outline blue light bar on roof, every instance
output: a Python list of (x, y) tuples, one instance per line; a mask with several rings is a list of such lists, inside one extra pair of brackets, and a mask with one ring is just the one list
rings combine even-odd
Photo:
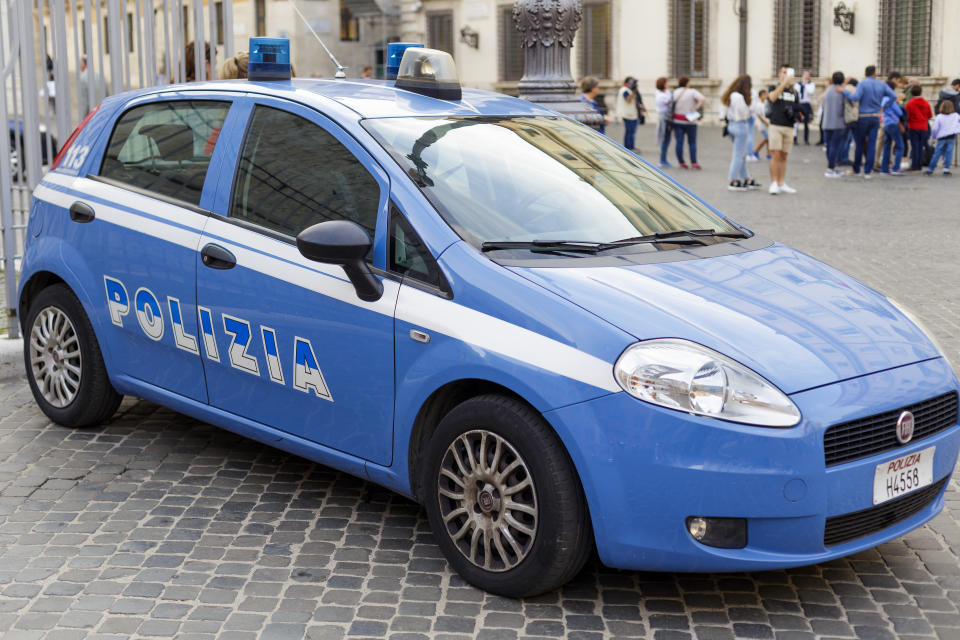
[(248, 80), (286, 80), (291, 78), (290, 49), (289, 39), (279, 38), (251, 37), (248, 64)]
[(400, 65), (405, 51), (410, 47), (421, 48), (425, 46), (419, 43), (403, 42), (392, 42), (387, 44), (386, 79), (391, 80), (397, 78)]

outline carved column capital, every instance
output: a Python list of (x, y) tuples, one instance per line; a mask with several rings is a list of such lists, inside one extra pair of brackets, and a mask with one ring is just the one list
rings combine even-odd
[(572, 47), (574, 37), (582, 19), (582, 0), (516, 0), (513, 9), (514, 21), (522, 35), (521, 46), (527, 48), (540, 44), (546, 47), (551, 47), (555, 44), (567, 48)]

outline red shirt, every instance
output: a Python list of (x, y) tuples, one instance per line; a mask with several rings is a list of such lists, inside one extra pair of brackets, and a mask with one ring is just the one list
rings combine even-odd
[(914, 130), (928, 130), (928, 122), (933, 116), (932, 110), (929, 103), (920, 95), (909, 100), (904, 107), (907, 114), (907, 128)]

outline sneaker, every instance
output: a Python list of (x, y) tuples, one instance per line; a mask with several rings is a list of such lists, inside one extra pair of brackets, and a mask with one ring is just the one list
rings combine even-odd
[(759, 157), (757, 155), (753, 154), (748, 154), (746, 157), (746, 162), (757, 162), (759, 161)]
[(738, 180), (734, 180), (728, 184), (728, 190), (733, 191), (746, 191), (747, 187), (742, 183)]
[(949, 169), (944, 169), (943, 171), (943, 175), (946, 176), (951, 176), (952, 174), (951, 170)]
[(772, 195), (776, 195), (780, 193), (780, 188), (776, 182), (772, 182), (768, 190), (769, 194)]
[(703, 168), (698, 163), (694, 162), (690, 165), (692, 169), (700, 170)]
[(863, 176), (863, 178), (867, 180), (872, 179), (872, 177), (873, 177), (871, 173), (864, 173)]
[(778, 186), (780, 193), (791, 194), (795, 194), (796, 190), (785, 183)]
[(859, 171), (855, 171), (851, 168), (847, 169), (844, 175), (851, 176), (859, 176), (860, 172)]
[(662, 169), (672, 168), (673, 164), (672, 166), (669, 162), (662, 162), (657, 166)]
[(684, 169), (689, 169), (689, 167), (685, 162), (681, 162), (679, 163), (678, 164), (679, 168)]
[(842, 173), (838, 171), (830, 169), (829, 169), (824, 173), (824, 177), (829, 178), (837, 178), (842, 177)]
[(923, 169), (922, 174), (925, 176), (929, 176), (933, 175), (933, 171), (928, 169)]
[(762, 185), (758, 183), (752, 178), (751, 178), (744, 182), (744, 186), (749, 189), (753, 190), (758, 189), (762, 187)]
[(888, 175), (895, 176), (904, 176), (905, 174), (903, 171), (899, 170), (895, 171), (891, 171)]

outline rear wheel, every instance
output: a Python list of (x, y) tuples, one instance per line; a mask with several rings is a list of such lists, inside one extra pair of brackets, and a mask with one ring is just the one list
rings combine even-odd
[(41, 410), (53, 421), (68, 427), (82, 427), (97, 424), (112, 416), (123, 399), (110, 384), (100, 350), (91, 324), (79, 301), (71, 290), (65, 284), (55, 284), (41, 291), (32, 303), (27, 318), (24, 345), (25, 364), (30, 387)]
[(574, 577), (582, 567), (593, 546), (584, 494), (568, 455), (554, 432), (538, 413), (517, 399), (496, 395), (488, 395), (467, 400), (444, 417), (427, 448), (422, 483), (427, 514), (439, 545), (452, 565), (468, 581), (486, 591), (513, 597), (529, 596), (555, 589)]

